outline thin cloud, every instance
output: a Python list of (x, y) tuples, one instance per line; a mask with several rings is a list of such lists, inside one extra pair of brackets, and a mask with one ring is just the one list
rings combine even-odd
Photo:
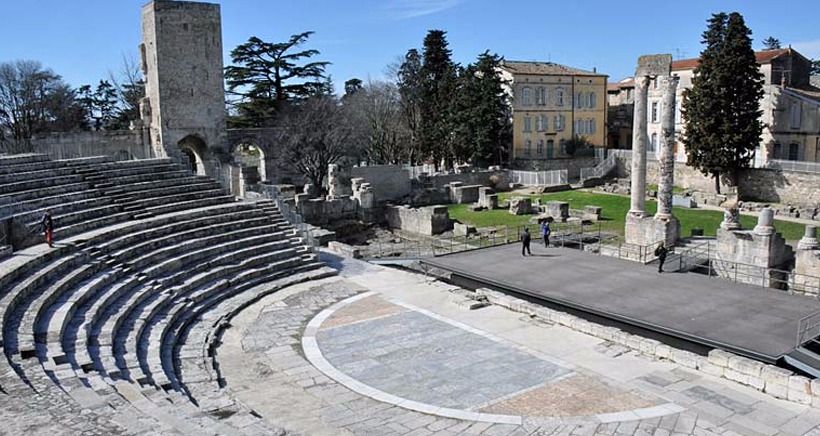
[(452, 8), (464, 2), (466, 0), (392, 0), (382, 7), (383, 11), (388, 13), (395, 19), (401, 20), (419, 17), (436, 13)]
[(820, 58), (820, 40), (814, 40), (812, 41), (805, 41), (793, 43), (792, 42), (791, 46), (806, 57), (814, 59)]

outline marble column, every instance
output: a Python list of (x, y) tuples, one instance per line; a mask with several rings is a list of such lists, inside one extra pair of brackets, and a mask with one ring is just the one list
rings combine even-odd
[(675, 153), (674, 149), (675, 137), (675, 105), (676, 91), (679, 79), (676, 77), (669, 76), (660, 78), (663, 95), (661, 105), (661, 133), (659, 153), (659, 173), (658, 206), (655, 219), (668, 219), (672, 217), (672, 198), (673, 194)]
[(645, 204), (646, 188), (646, 155), (647, 133), (648, 86), (650, 80), (649, 76), (635, 77), (635, 92), (633, 126), (632, 163), (631, 176), (631, 201), (628, 215), (635, 218), (642, 218), (646, 216)]
[(773, 224), (774, 218), (774, 212), (770, 207), (766, 207), (761, 209), (758, 216), (758, 223), (753, 230), (755, 234), (763, 236), (767, 236), (775, 234), (776, 230)]

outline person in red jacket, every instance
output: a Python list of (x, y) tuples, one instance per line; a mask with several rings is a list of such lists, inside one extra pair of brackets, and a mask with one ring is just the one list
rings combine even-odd
[(45, 235), (47, 244), (51, 247), (53, 247), (53, 219), (51, 213), (47, 209), (42, 218), (41, 222)]

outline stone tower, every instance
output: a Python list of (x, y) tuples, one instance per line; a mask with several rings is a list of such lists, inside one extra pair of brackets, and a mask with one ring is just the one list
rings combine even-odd
[(150, 134), (150, 142), (156, 156), (168, 156), (181, 158), (184, 152), (198, 173), (212, 175), (217, 172), (225, 155), (226, 119), (223, 73), (220, 5), (216, 4), (179, 1), (155, 0), (142, 7), (142, 42), (140, 49), (142, 68), (146, 81), (146, 96), (141, 103), (143, 126)]

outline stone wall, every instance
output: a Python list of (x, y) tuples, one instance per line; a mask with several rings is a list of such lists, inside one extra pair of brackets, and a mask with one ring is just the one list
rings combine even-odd
[[(494, 187), (497, 189), (506, 189), (509, 185), (509, 183), (506, 171), (475, 171), (477, 172), (454, 174), (439, 174), (420, 178), (421, 182), (426, 184), (433, 188), (441, 188), (454, 182), (460, 182), (464, 185), (477, 185)], [(491, 178), (497, 179), (499, 182), (497, 187)]]
[(116, 160), (145, 159), (154, 157), (147, 138), (143, 138), (143, 130), (107, 131), (97, 131), (54, 133), (45, 135), (35, 135), (31, 140), (33, 152), (48, 154), (54, 159), (62, 159), (97, 156), (108, 156)]
[(717, 232), (717, 246), (712, 263), (712, 268), (717, 276), (728, 278), (741, 283), (746, 283), (766, 287), (781, 288), (788, 277), (780, 277), (778, 272), (770, 269), (784, 270), (794, 257), (794, 253), (779, 233), (767, 234), (760, 234), (753, 230), (727, 230), (720, 228)]
[(446, 206), (437, 205), (417, 208), (411, 208), (404, 206), (388, 206), (385, 211), (385, 216), (390, 228), (402, 230), (430, 236), (439, 234), (453, 229), (453, 223), (450, 217)]
[(376, 202), (395, 200), (405, 197), (411, 193), (411, 180), (407, 171), (399, 166), (395, 165), (377, 165), (379, 166), (352, 167), (349, 172), (352, 178), (364, 178), (366, 182), (371, 184), (375, 196)]
[(568, 170), (568, 178), (571, 180), (576, 180), (580, 178), (580, 169), (595, 167), (597, 163), (594, 157), (577, 157), (579, 158), (557, 159), (521, 159), (513, 162), (513, 169), (527, 171), (543, 171), (564, 170)]
[[(768, 169), (748, 169), (740, 172), (739, 189), (743, 199), (753, 199), (768, 202), (789, 204), (799, 207), (820, 207), (820, 190), (816, 188), (820, 185), (820, 174), (790, 172)], [(687, 189), (709, 192), (715, 192), (714, 178), (706, 176), (694, 169), (677, 161), (675, 168), (674, 185)], [(659, 167), (657, 161), (649, 159), (647, 163), (647, 184), (658, 184), (659, 179), (658, 175)], [(629, 178), (631, 170), (631, 159), (618, 157), (617, 178)], [(723, 185), (720, 192), (726, 192), (727, 186)]]

